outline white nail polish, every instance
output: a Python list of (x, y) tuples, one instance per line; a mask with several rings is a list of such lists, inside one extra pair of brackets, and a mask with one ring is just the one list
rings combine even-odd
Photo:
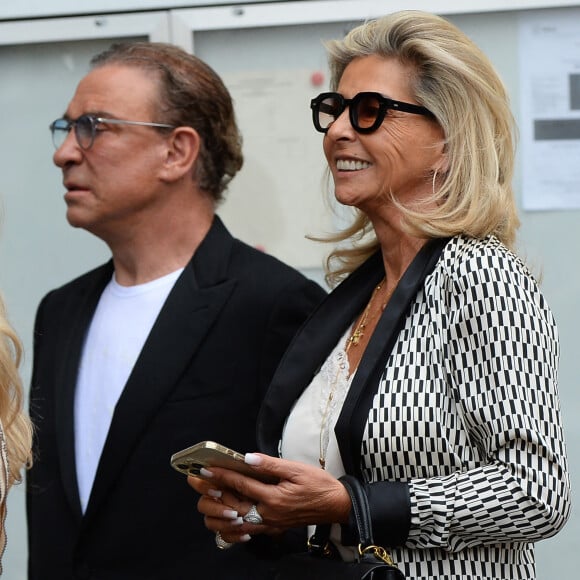
[(223, 517), (226, 518), (234, 520), (240, 519), (242, 518), (238, 518), (238, 512), (234, 510), (224, 510), (223, 513)]
[(247, 541), (251, 540), (251, 536), (248, 534), (242, 535), (239, 539), (240, 542), (249, 542)]
[(256, 466), (261, 464), (262, 462), (262, 458), (256, 454), (252, 453), (247, 453), (245, 454), (245, 458), (244, 460), (246, 464)]
[(232, 521), (232, 525), (239, 526), (237, 525), (241, 525), (245, 522), (244, 521), (242, 517), (238, 517)]
[(209, 489), (207, 493), (210, 497), (217, 498), (221, 498), (222, 496), (222, 492), (218, 490), (210, 489)]
[(200, 468), (200, 475), (202, 475), (204, 477), (209, 478), (213, 477), (214, 473), (210, 471), (205, 468), (201, 467), (203, 468)]

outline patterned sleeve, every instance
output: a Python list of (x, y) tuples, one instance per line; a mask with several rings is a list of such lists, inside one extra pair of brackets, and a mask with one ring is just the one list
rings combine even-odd
[(446, 287), (442, 289), (445, 308), (441, 328), (442, 355), (445, 360), (447, 380), (459, 420), (467, 436), (464, 468), (461, 472), (444, 476), (413, 480), (410, 485), (413, 528), (408, 542), (416, 547), (438, 546), (453, 551), (476, 545), (509, 542), (530, 542), (553, 535), (565, 524), (570, 511), (570, 490), (557, 387), (559, 348), (557, 329), (551, 312), (531, 275), (521, 261), (491, 237), (486, 243), (459, 248), (460, 256), (451, 256), (446, 266)]

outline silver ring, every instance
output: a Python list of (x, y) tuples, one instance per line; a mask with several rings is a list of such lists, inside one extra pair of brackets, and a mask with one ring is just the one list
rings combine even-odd
[(254, 504), (246, 514), (243, 518), (245, 522), (258, 525), (263, 523), (263, 518), (259, 513), (255, 504)]
[(230, 543), (224, 540), (221, 535), (219, 531), (215, 533), (215, 542), (218, 549), (222, 550), (226, 550), (233, 546), (233, 543)]

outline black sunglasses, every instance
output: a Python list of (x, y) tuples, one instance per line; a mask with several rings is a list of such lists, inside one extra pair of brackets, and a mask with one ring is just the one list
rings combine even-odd
[(312, 99), (310, 106), (312, 110), (314, 126), (318, 132), (326, 133), (331, 125), (343, 112), (348, 105), (351, 125), (357, 132), (365, 134), (372, 133), (382, 124), (389, 110), (396, 110), (431, 117), (435, 117), (429, 110), (421, 106), (390, 99), (376, 92), (360, 92), (350, 99), (346, 99), (340, 93), (332, 92), (325, 92)]
[(103, 124), (130, 125), (169, 129), (176, 128), (170, 125), (157, 123), (104, 118), (89, 114), (85, 114), (74, 120), (63, 118), (58, 119), (51, 123), (49, 127), (51, 132), (54, 146), (57, 150), (63, 144), (71, 129), (74, 128), (76, 140), (78, 144), (83, 150), (87, 150), (91, 148), (99, 130), (98, 125)]

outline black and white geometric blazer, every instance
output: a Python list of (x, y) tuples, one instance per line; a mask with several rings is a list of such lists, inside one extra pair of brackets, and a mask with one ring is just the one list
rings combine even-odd
[[(411, 300), (388, 354), (381, 358), (380, 338), (376, 330), (355, 376), (335, 430), (345, 469), (367, 482), (376, 542), (390, 545), (392, 555), (409, 580), (535, 579), (533, 542), (556, 534), (566, 522), (570, 511), (570, 489), (557, 386), (559, 347), (557, 328), (551, 312), (527, 267), (493, 236), (482, 240), (459, 236), (447, 242), (431, 270)], [(262, 450), (275, 455), (286, 415), (366, 301), (384, 273), (380, 254), (372, 257), (331, 293), (294, 340), (272, 382), (257, 425)], [(398, 287), (383, 316), (400, 291)]]

